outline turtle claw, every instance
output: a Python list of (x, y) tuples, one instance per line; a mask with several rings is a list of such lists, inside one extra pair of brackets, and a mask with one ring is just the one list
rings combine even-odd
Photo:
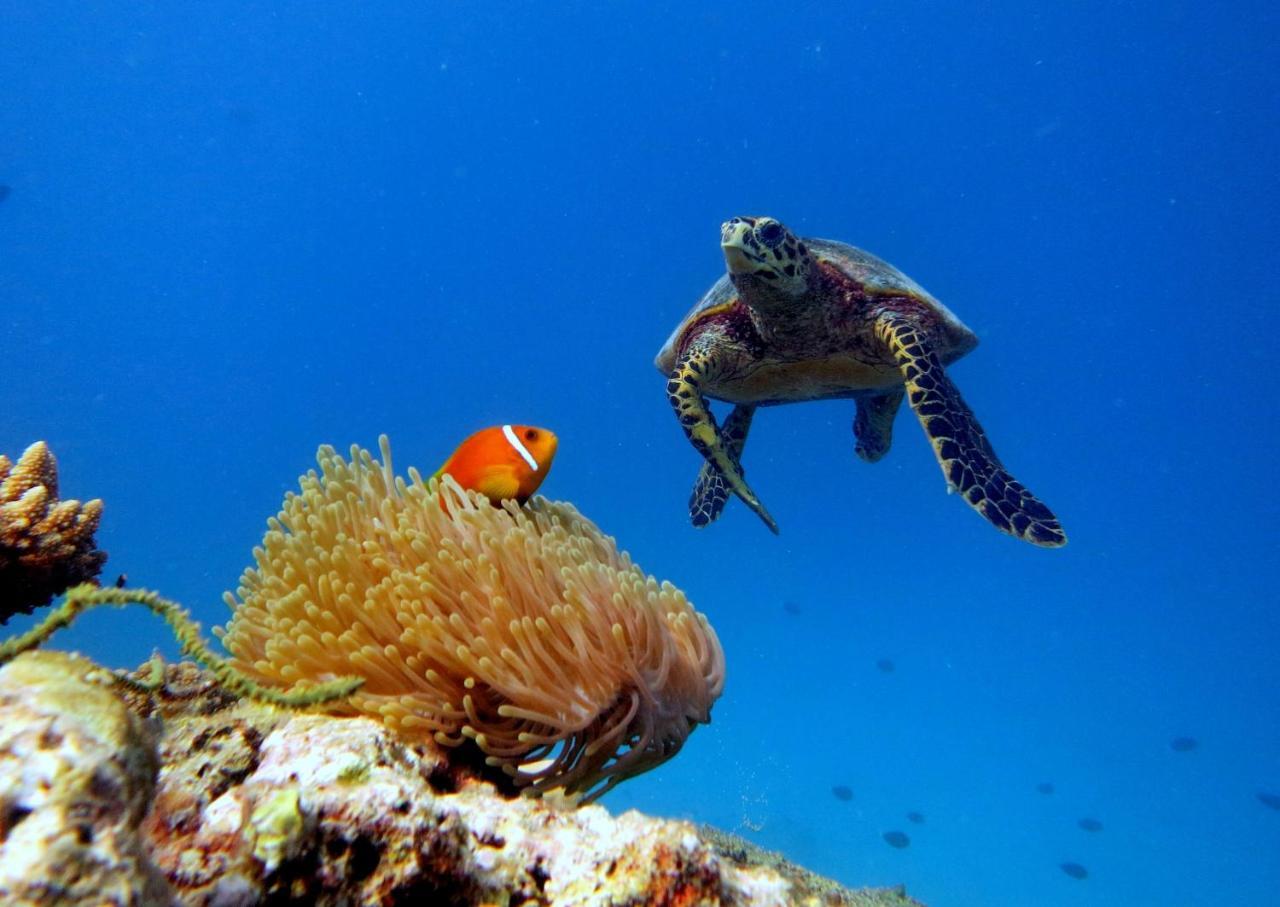
[(765, 524), (773, 534), (779, 535), (780, 531), (776, 522), (744, 481), (741, 489), (734, 489), (743, 501)]
[(762, 505), (757, 504), (753, 509), (774, 535), (780, 535), (780, 531), (777, 524), (768, 512), (764, 509)]
[[(779, 535), (780, 531), (778, 525), (774, 519), (754, 495), (749, 496), (740, 492), (736, 492), (741, 500), (763, 521), (773, 534)], [(710, 518), (704, 513), (694, 511), (691, 515), (691, 521), (694, 527), (702, 528), (708, 525), (713, 521), (714, 517)]]

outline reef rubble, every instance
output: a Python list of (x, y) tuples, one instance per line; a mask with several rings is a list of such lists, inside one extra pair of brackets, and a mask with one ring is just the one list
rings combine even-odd
[(615, 816), (596, 804), (577, 808), (555, 798), (507, 797), (433, 748), (408, 745), (371, 718), (295, 712), (238, 699), (190, 662), (138, 672), (126, 680), (84, 658), (50, 650), (23, 654), (0, 670), (0, 903), (15, 905), (250, 905), (254, 904), (663, 905), (918, 905), (900, 890), (846, 889), (721, 831), (629, 812)]

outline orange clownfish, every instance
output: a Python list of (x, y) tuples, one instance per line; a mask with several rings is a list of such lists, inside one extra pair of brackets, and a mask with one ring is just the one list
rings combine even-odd
[(504, 425), (484, 429), (466, 438), (433, 477), (438, 479), (447, 473), (463, 488), (483, 493), (494, 505), (512, 497), (522, 504), (536, 491), (546, 476), (557, 449), (558, 439), (554, 433), (546, 429), (521, 425)]

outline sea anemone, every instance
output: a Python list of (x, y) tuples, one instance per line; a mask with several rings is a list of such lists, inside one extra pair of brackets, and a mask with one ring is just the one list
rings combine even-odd
[(302, 476), (300, 492), (287, 494), (236, 594), (224, 596), (235, 614), (221, 635), (237, 670), (266, 683), (323, 682), (350, 675), (364, 678), (361, 688), (332, 709), (374, 716), (408, 739), (428, 738), (445, 747), (473, 745), (515, 786), (539, 793), (556, 788), (588, 800), (675, 755), (697, 723), (705, 723), (723, 686), (724, 658), (715, 632), (678, 589), (644, 574), (617, 545), (571, 506), (537, 497), (523, 507), (509, 500), (500, 507), (446, 478), (426, 481), (412, 468), (407, 481), (392, 474), (389, 446), (382, 437), (382, 463), (355, 446), (349, 463), (326, 445), (316, 455), (320, 469)]
[(102, 515), (102, 501), (58, 500), (57, 462), (44, 441), (30, 445), (15, 464), (0, 453), (0, 624), (16, 613), (29, 613), (66, 589), (97, 576), (108, 555), (95, 548), (94, 535)]

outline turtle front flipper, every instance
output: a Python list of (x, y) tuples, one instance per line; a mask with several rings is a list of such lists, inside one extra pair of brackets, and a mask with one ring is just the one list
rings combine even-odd
[(929, 345), (927, 335), (912, 318), (886, 312), (877, 319), (876, 334), (888, 348), (904, 378), (908, 399), (931, 443), (949, 485), (994, 526), (1029, 543), (1055, 548), (1066, 543), (1066, 536), (1053, 513), (1004, 469), (979, 423)]
[(891, 444), (893, 423), (902, 402), (904, 393), (899, 387), (891, 391), (873, 396), (859, 398), (853, 427), (856, 440), (856, 453), (859, 458), (868, 463), (878, 462), (888, 451)]
[(706, 351), (690, 352), (678, 362), (667, 384), (669, 400), (688, 439), (703, 457), (720, 475), (727, 484), (729, 489), (754, 511), (776, 535), (779, 531), (776, 523), (744, 480), (739, 467), (729, 452), (726, 444), (719, 431), (701, 390), (704, 381), (709, 380), (714, 373), (714, 362)]
[[(730, 495), (730, 490), (722, 474), (708, 462), (704, 462), (697, 477), (689, 502), (690, 519), (694, 526), (701, 528), (718, 519)], [(755, 410), (754, 406), (739, 403), (731, 412), (719, 430), (728, 453), (741, 476), (745, 477), (745, 471), (741, 465), (741, 455)]]

